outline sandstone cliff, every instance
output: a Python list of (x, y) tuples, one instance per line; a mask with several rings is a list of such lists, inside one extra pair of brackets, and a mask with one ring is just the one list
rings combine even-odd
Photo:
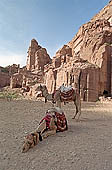
[(68, 44), (71, 49), (72, 47), (72, 53), (73, 55), (76, 54), (80, 55), (81, 58), (86, 59), (91, 63), (95, 64), (100, 67), (99, 82), (99, 94), (102, 94), (104, 90), (108, 91), (111, 96), (112, 92), (112, 77), (111, 73), (112, 63), (112, 1), (110, 1), (108, 5), (103, 8), (100, 12), (87, 23), (81, 26), (78, 32), (74, 38)]
[[(94, 65), (94, 69), (87, 66), (86, 70), (86, 77), (82, 74), (81, 81), (83, 78), (83, 84), (81, 84), (81, 88), (85, 87), (89, 87), (87, 91), (90, 95), (89, 99), (92, 100), (96, 100), (96, 98), (100, 95), (102, 95), (104, 91), (107, 91), (109, 95), (112, 95), (112, 62), (112, 1), (110, 1), (108, 5), (103, 8), (100, 12), (87, 23), (81, 26), (78, 32), (75, 36), (68, 44), (63, 46), (60, 50), (58, 50), (55, 57), (53, 57), (52, 62), (53, 70), (52, 68), (48, 69), (50, 71), (47, 71), (46, 84), (47, 84), (47, 77), (51, 77), (49, 76), (52, 75), (50, 81), (51, 83), (46, 86), (48, 86), (49, 92), (53, 88), (57, 88), (63, 83), (64, 83), (69, 86), (71, 80), (73, 76), (77, 77), (76, 71), (72, 72), (71, 70), (74, 70), (74, 66), (76, 65), (75, 60), (78, 56), (83, 59)], [(83, 74), (85, 72), (82, 68), (79, 61), (79, 70), (83, 70), (82, 71)], [(75, 86), (75, 82), (73, 82), (72, 85)], [(94, 71), (96, 73), (93, 73), (93, 69)], [(85, 61), (86, 65), (88, 64)], [(55, 75), (55, 78), (52, 76)], [(88, 75), (90, 74), (91, 76)]]
[(47, 53), (47, 50), (46, 49), (41, 47), (35, 39), (33, 39), (32, 38), (31, 43), (28, 50), (27, 63), (26, 68), (27, 66), (27, 70), (31, 70), (29, 71), (36, 69), (34, 70), (38, 69), (37, 70), (41, 69), (43, 70), (45, 64), (47, 64), (51, 62), (51, 58), (50, 57)]
[[(79, 88), (80, 84), (80, 95), (83, 100), (92, 101), (96, 101), (100, 95), (101, 95), (106, 91), (108, 95), (112, 95), (112, 1), (110, 1), (108, 5), (104, 7), (101, 11), (88, 22), (80, 27), (78, 32), (70, 42), (57, 51), (55, 56), (51, 59), (47, 52), (46, 48), (41, 47), (35, 39), (32, 39), (28, 51), (26, 70), (23, 75), (21, 72), (23, 78), (19, 78), (20, 73), (12, 76), (12, 85), (15, 80), (16, 85), (17, 79), (21, 79), (22, 81), (17, 81), (21, 83), (22, 88), (23, 87), (33, 83), (39, 83), (41, 82), (46, 84), (49, 92), (51, 93), (61, 85), (64, 83), (66, 86), (71, 85), (75, 88)], [(79, 75), (80, 77), (80, 83), (79, 80)]]

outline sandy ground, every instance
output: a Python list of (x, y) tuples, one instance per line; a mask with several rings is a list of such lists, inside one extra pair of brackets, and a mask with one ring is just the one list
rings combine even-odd
[(112, 103), (82, 103), (82, 113), (80, 122), (75, 122), (72, 118), (74, 113), (75, 107), (72, 103), (62, 106), (65, 112), (68, 120), (68, 131), (64, 132), (57, 133), (56, 135), (49, 137), (38, 144), (38, 145), (31, 149), (26, 153), (21, 153), (21, 150), (23, 142), (23, 138), (26, 134), (31, 132), (35, 130), (40, 120), (44, 115), (46, 110), (51, 107), (51, 104), (49, 103), (44, 104), (44, 102), (38, 101), (11, 101), (11, 102), (0, 100), (0, 170), (105, 170), (112, 170)]

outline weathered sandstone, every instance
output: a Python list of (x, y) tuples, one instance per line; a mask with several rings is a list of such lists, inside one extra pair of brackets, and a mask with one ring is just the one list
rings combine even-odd
[(50, 57), (47, 53), (47, 50), (46, 49), (41, 47), (35, 39), (32, 39), (31, 42), (30, 46), (29, 46), (27, 59), (27, 63), (26, 67), (28, 71), (29, 69), (30, 71), (35, 69), (40, 70), (38, 69), (43, 70), (45, 64), (47, 64), (51, 62), (51, 58)]
[(41, 47), (35, 39), (32, 39), (28, 51), (27, 62), (26, 67), (17, 69), (16, 74), (11, 74), (11, 81), (10, 85), (13, 89), (13, 87), (21, 87), (26, 89), (28, 87), (30, 88), (29, 92), (28, 92), (30, 96), (35, 96), (35, 87), (40, 83), (45, 83), (48, 89), (49, 93), (53, 93), (55, 89), (59, 88), (63, 83), (67, 86), (72, 85), (75, 89), (80, 90), (80, 93), (82, 100), (89, 101), (96, 101), (100, 95), (103, 95), (105, 91), (109, 95), (107, 96), (112, 96), (112, 2), (111, 0), (107, 6), (106, 6), (95, 16), (87, 23), (82, 25), (77, 33), (72, 40), (65, 45), (57, 51), (55, 56), (51, 59), (47, 52), (45, 48)]

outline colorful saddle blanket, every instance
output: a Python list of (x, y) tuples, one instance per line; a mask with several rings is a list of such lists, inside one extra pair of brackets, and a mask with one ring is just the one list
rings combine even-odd
[(68, 101), (72, 100), (74, 91), (73, 87), (71, 90), (70, 88), (70, 90), (66, 92), (61, 92), (60, 90), (61, 97), (61, 101)]
[(46, 122), (46, 127), (45, 131), (50, 129), (50, 122), (52, 117), (54, 117), (54, 121), (56, 126), (57, 126), (57, 132), (62, 131), (64, 131), (68, 129), (66, 116), (65, 115), (64, 113), (60, 108), (56, 107), (54, 108), (52, 108), (46, 111), (46, 116), (41, 120), (39, 124), (41, 124), (43, 121), (44, 119)]
[(51, 115), (47, 113), (46, 112), (46, 116), (41, 120), (39, 124), (41, 124), (43, 121), (44, 119), (46, 122), (46, 130), (50, 129), (50, 123), (52, 116), (53, 115)]
[(64, 131), (68, 129), (67, 121), (64, 113), (61, 114), (57, 112), (55, 112), (55, 115), (57, 119), (56, 126), (57, 124), (57, 132), (61, 132)]

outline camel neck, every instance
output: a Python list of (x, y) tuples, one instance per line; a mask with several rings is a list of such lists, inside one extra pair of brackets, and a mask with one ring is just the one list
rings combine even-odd
[(46, 90), (42, 91), (42, 93), (43, 97), (47, 97), (49, 94), (47, 90)]

